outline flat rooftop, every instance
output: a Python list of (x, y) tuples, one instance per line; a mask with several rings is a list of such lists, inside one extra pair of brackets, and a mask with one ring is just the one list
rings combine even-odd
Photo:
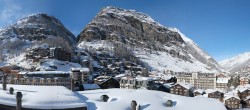
[[(23, 96), (22, 100), (22, 104), (23, 108), (45, 109), (59, 109), (74, 108), (87, 107), (87, 106), (84, 101), (85, 100), (80, 99), (78, 92), (73, 92), (65, 87), (61, 86), (40, 86), (20, 85), (15, 85), (7, 84), (7, 89), (9, 89), (11, 87), (15, 88), (14, 89), (14, 93), (18, 92), (22, 92)], [(9, 94), (9, 90), (5, 91), (3, 91), (2, 86), (2, 84), (0, 84), (0, 104), (12, 106), (16, 106), (16, 101), (15, 94), (13, 95)]]

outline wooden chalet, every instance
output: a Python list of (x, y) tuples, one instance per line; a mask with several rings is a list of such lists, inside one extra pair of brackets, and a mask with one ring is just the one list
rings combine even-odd
[(233, 109), (234, 110), (235, 109), (239, 109), (240, 107), (240, 103), (241, 101), (239, 97), (237, 96), (227, 96), (226, 98), (225, 96), (224, 102), (226, 107), (230, 109), (230, 110)]
[(202, 95), (206, 92), (202, 89), (197, 89), (195, 91), (194, 89), (193, 95), (195, 96)]
[(114, 79), (113, 77), (107, 76), (99, 76), (101, 77), (97, 77), (95, 80), (95, 84), (98, 84), (99, 85), (101, 89), (116, 88), (120, 88), (120, 84), (118, 80)]
[(190, 94), (191, 94), (193, 90), (193, 86), (189, 84), (184, 84), (178, 83), (176, 84), (171, 87), (170, 88), (170, 93), (178, 95), (186, 96), (190, 96)]
[(225, 94), (221, 91), (212, 89), (207, 89), (209, 90), (206, 90), (207, 95), (208, 93), (208, 98), (222, 99), (223, 99), (224, 95)]
[(240, 85), (243, 85), (241, 86), (248, 84), (249, 84), (249, 78), (245, 77), (241, 77), (240, 80)]
[(246, 88), (244, 89), (240, 89), (238, 92), (239, 97), (243, 100), (247, 99), (245, 98), (249, 96), (250, 96), (250, 90)]

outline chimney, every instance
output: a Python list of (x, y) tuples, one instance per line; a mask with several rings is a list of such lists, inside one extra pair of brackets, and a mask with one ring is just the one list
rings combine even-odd
[(4, 90), (6, 90), (7, 86), (6, 88), (7, 84), (6, 83), (6, 78), (7, 78), (6, 74), (3, 74), (2, 81), (3, 79), (3, 85), (2, 83), (3, 89)]
[(12, 87), (10, 87), (9, 92), (12, 96), (14, 93), (14, 88)]
[(136, 110), (137, 102), (134, 100), (132, 100), (131, 105), (131, 110)]
[(16, 110), (22, 110), (22, 96), (23, 96), (21, 92), (17, 92), (16, 95), (16, 100), (17, 104), (16, 102), (17, 106), (16, 104)]
[(73, 78), (71, 80), (71, 90), (74, 91), (75, 91), (74, 87), (75, 89), (75, 83), (73, 82), (75, 82)]

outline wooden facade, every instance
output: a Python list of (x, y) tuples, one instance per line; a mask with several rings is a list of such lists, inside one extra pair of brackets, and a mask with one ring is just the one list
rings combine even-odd
[(248, 96), (250, 95), (250, 90), (248, 89), (245, 90), (241, 92), (239, 90), (239, 94), (238, 92), (240, 98), (243, 100), (245, 100), (247, 97)]
[(171, 87), (170, 88), (170, 93), (178, 95), (187, 96), (191, 95), (190, 94), (191, 88), (187, 88), (179, 84), (177, 84)]
[(250, 108), (250, 97), (248, 97), (244, 100), (246, 105), (245, 104), (245, 108)]
[(225, 106), (230, 109), (239, 109), (240, 107), (240, 103), (242, 101), (238, 98), (232, 96), (232, 97), (229, 98), (225, 100)]
[(224, 97), (224, 93), (220, 92), (221, 91), (217, 91), (209, 93), (208, 94), (208, 98), (222, 99)]
[(201, 89), (198, 89), (194, 91), (193, 94), (195, 96), (201, 95), (205, 94), (205, 91)]
[(100, 87), (102, 89), (115, 88), (120, 88), (120, 85), (119, 81), (118, 81), (115, 79), (111, 77), (111, 78), (105, 80), (101, 82), (94, 82), (97, 83)]
[(249, 78), (245, 77), (241, 77), (240, 80), (240, 85), (244, 85), (249, 84)]

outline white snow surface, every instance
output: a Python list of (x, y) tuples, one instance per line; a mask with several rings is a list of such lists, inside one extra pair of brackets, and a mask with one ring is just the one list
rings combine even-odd
[[(146, 110), (166, 110), (164, 109), (171, 110), (226, 110), (226, 109), (222, 103), (215, 99), (208, 98), (202, 97), (188, 97), (175, 95), (158, 91), (143, 90), (121, 89), (106, 89), (102, 90), (98, 90), (84, 91), (79, 92), (85, 99), (88, 106), (88, 110), (130, 110), (130, 105), (132, 100), (134, 100), (140, 105), (141, 109)], [(168, 100), (172, 100), (175, 104), (174, 107), (167, 107), (163, 104)], [(105, 94), (109, 96), (109, 98), (108, 102), (101, 102), (100, 99), (101, 95)]]
[[(46, 59), (41, 62), (43, 63), (36, 63), (30, 60), (26, 60), (25, 55), (26, 54), (21, 54), (21, 55), (14, 58), (8, 60), (7, 63), (14, 65), (15, 65), (28, 69), (32, 68), (30, 67), (35, 67), (35, 68), (40, 70), (41, 71), (62, 71), (67, 72), (71, 71), (71, 68), (80, 68), (83, 66), (79, 65), (81, 64), (75, 63), (64, 61), (62, 61), (54, 59)], [(57, 68), (52, 68), (55, 67)]]
[[(217, 72), (217, 70), (212, 70), (209, 68), (204, 64), (192, 57), (193, 63), (187, 61), (181, 60), (178, 58), (173, 57), (169, 54), (165, 52), (151, 53), (146, 52), (146, 50), (138, 48), (134, 52), (135, 56), (140, 58), (144, 63), (149, 65), (152, 72), (153, 71), (157, 71), (162, 72), (165, 70), (171, 70), (177, 72), (205, 72), (210, 73)], [(77, 45), (80, 48), (90, 47), (94, 49), (103, 48), (110, 48), (108, 49), (112, 50), (113, 46), (112, 44), (106, 41), (102, 40), (98, 41), (88, 42), (84, 41)], [(208, 55), (206, 54), (204, 53), (204, 55)], [(203, 52), (202, 49), (201, 52)], [(189, 39), (188, 37), (187, 39)], [(191, 54), (190, 56), (192, 56)]]
[[(76, 91), (75, 93), (62, 86), (37, 86), (17, 85), (11, 85), (9, 84), (8, 83), (7, 88), (12, 87), (14, 88), (14, 92), (22, 92), (23, 96), (22, 101), (22, 105), (24, 108), (28, 108), (47, 109), (55, 109), (70, 108), (85, 107), (87, 106), (83, 100), (79, 98)], [(2, 90), (2, 86), (0, 83), (0, 104), (15, 106), (16, 104), (16, 100), (15, 95), (10, 95), (8, 91), (4, 91)]]
[(143, 53), (141, 50), (139, 54), (139, 52), (137, 53), (136, 54), (137, 57), (141, 58), (141, 60), (145, 62), (150, 66), (151, 66), (153, 71), (158, 71), (171, 70), (177, 72), (200, 72), (198, 71), (207, 72), (216, 72), (216, 70), (211, 70), (207, 68), (206, 69), (206, 65), (202, 63), (195, 59), (193, 63), (175, 58), (168, 54), (164, 52), (158, 52), (158, 54), (151, 54)]

